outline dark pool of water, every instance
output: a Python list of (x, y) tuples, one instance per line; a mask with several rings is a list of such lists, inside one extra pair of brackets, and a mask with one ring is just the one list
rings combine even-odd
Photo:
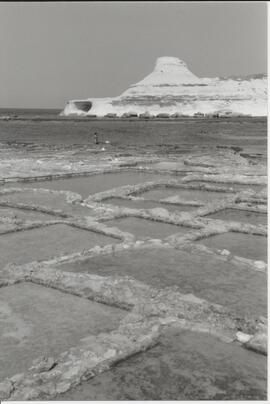
[(140, 183), (159, 180), (163, 178), (170, 178), (157, 174), (146, 173), (140, 172), (124, 172), (120, 173), (112, 173), (97, 175), (78, 177), (60, 179), (45, 181), (25, 182), (9, 183), (8, 186), (24, 188), (42, 188), (56, 190), (65, 190), (79, 193), (83, 198), (87, 198), (91, 194), (102, 192), (117, 187), (128, 185), (134, 185)]
[(170, 235), (177, 233), (182, 233), (183, 235), (192, 229), (186, 227), (180, 226), (149, 220), (138, 218), (130, 217), (126, 217), (128, 218), (123, 218), (110, 220), (105, 222), (106, 225), (110, 227), (118, 227), (121, 231), (128, 232), (136, 236), (136, 238), (142, 239), (147, 238), (156, 238), (161, 239), (165, 238)]
[(129, 276), (157, 288), (177, 285), (182, 293), (190, 293), (214, 303), (221, 304), (237, 312), (241, 315), (254, 316), (267, 315), (267, 286), (266, 277), (264, 273), (241, 267), (232, 263), (220, 261), (214, 256), (196, 251), (192, 252), (183, 251), (175, 249), (155, 248), (151, 249), (128, 250), (121, 253), (117, 252), (111, 255), (93, 257), (85, 260), (62, 264), (59, 268), (65, 271), (93, 273), (103, 276)]
[(137, 209), (145, 209), (162, 208), (167, 210), (170, 212), (175, 212), (190, 211), (196, 209), (196, 207), (188, 205), (182, 205), (168, 204), (160, 203), (148, 200), (139, 200), (137, 201), (128, 199), (116, 198), (110, 198), (103, 201), (101, 202), (111, 204), (123, 207), (125, 207)]
[(221, 234), (215, 235), (198, 241), (210, 248), (221, 249), (225, 249), (230, 251), (234, 255), (254, 260), (262, 260), (267, 262), (267, 237), (257, 235), (237, 233), (233, 232)]
[(0, 366), (0, 380), (25, 371), (32, 365), (32, 361), (44, 355), (48, 357), (56, 357), (61, 353), (78, 344), (81, 338), (97, 334), (101, 332), (108, 332), (118, 327), (120, 321), (125, 315), (124, 311), (74, 296), (52, 289), (28, 283), (23, 283), (1, 288), (0, 297), (0, 361), (4, 366)]
[(172, 329), (162, 336), (158, 345), (151, 349), (121, 362), (111, 369), (85, 382), (57, 398), (61, 400), (92, 400), (188, 400), (266, 400), (267, 394), (267, 361), (265, 357), (239, 347), (233, 344), (226, 344), (209, 335), (176, 329)]
[(168, 187), (157, 187), (137, 196), (145, 197), (143, 198), (148, 199), (158, 200), (167, 198), (172, 196), (176, 196), (176, 195), (180, 198), (184, 199), (185, 201), (210, 202), (217, 199), (222, 199), (229, 194), (223, 192), (205, 191), (200, 190), (184, 189)]
[(207, 218), (223, 220), (228, 221), (234, 221), (252, 224), (255, 225), (267, 225), (267, 214), (248, 211), (243, 210), (229, 209), (225, 209), (218, 212), (213, 213), (206, 216)]
[(41, 228), (4, 234), (0, 236), (0, 248), (1, 264), (0, 268), (11, 262), (18, 264), (22, 264), (36, 260), (43, 260), (62, 255), (82, 251), (85, 249), (89, 249), (97, 245), (104, 245), (119, 242), (119, 240), (96, 233), (76, 228), (63, 224), (58, 224)]

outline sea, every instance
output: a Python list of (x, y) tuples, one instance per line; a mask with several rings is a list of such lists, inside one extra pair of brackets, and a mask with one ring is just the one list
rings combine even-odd
[(32, 109), (0, 108), (0, 144), (16, 145), (16, 147), (32, 144), (74, 148), (81, 145), (95, 145), (94, 137), (97, 132), (100, 144), (104, 143), (106, 149), (113, 148), (118, 151), (134, 153), (138, 152), (149, 153), (157, 153), (163, 155), (188, 153), (193, 149), (207, 150), (211, 148), (226, 148), (234, 150), (236, 146), (240, 149), (240, 153), (256, 154), (265, 160), (267, 156), (267, 117), (259, 117), (218, 118), (214, 119), (200, 118), (184, 118), (176, 120), (168, 119), (159, 119), (143, 120), (134, 118), (130, 119), (121, 119), (73, 117), (60, 117), (61, 109)]
[(28, 119), (37, 118), (57, 118), (61, 112), (61, 109), (41, 109), (29, 108), (25, 109), (21, 108), (0, 108), (0, 118), (6, 117), (10, 117), (11, 119), (18, 118), (24, 118)]

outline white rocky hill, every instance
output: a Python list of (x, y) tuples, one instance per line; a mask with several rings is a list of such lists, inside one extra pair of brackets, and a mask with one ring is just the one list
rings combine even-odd
[(227, 115), (243, 115), (262, 116), (267, 115), (267, 79), (265, 75), (257, 75), (244, 77), (212, 78), (199, 78), (190, 71), (185, 63), (178, 58), (170, 57), (159, 57), (157, 61), (154, 71), (139, 82), (133, 85), (118, 97), (112, 98), (90, 98), (86, 100), (73, 100), (68, 102), (62, 114), (67, 115), (91, 115), (104, 116), (108, 114), (117, 116), (142, 114), (149, 115), (167, 114), (192, 115), (196, 113)]

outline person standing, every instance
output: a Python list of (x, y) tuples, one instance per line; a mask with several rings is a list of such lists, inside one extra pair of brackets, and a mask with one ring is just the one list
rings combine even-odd
[(94, 138), (95, 144), (99, 144), (98, 135), (96, 131), (94, 134)]

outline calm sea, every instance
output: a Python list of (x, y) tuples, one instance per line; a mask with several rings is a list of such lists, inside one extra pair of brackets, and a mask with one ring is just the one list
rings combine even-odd
[(59, 115), (61, 111), (60, 109), (35, 109), (9, 108), (0, 108), (0, 116), (9, 116), (12, 118), (16, 117), (21, 118), (39, 118), (37, 117), (44, 118), (51, 118), (59, 116)]

